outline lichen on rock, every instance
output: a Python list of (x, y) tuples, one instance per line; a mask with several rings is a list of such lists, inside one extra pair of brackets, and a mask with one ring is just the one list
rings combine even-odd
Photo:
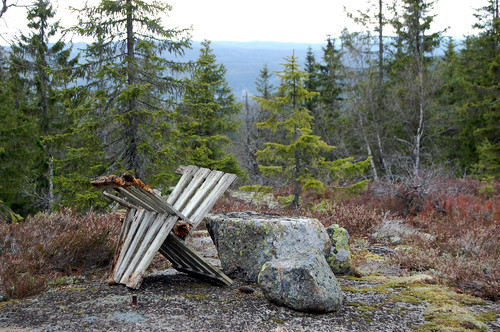
[(346, 229), (336, 224), (334, 224), (326, 228), (329, 237), (331, 242), (331, 250), (327, 258), (328, 263), (334, 274), (344, 274), (348, 273), (351, 269), (352, 265), (352, 260), (348, 242), (349, 240), (349, 235)]

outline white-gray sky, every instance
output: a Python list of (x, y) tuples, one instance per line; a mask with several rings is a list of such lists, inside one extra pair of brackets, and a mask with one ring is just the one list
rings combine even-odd
[[(350, 30), (358, 29), (346, 15), (344, 7), (349, 11), (364, 10), (368, 7), (369, 0), (310, 0), (306, 1), (284, 0), (254, 0), (250, 1), (228, 0), (166, 0), (174, 8), (164, 22), (166, 27), (193, 27), (192, 36), (194, 40), (231, 41), (269, 41), (319, 43), (323, 43), (328, 35), (338, 36), (345, 26)], [(475, 9), (485, 5), (487, 0), (435, 0), (434, 13), (437, 15), (433, 26), (435, 30), (442, 30), (448, 27), (447, 35), (458, 37), (474, 33), (471, 27), (477, 21), (474, 17)], [(26, 25), (25, 8), (10, 8), (0, 22), (0, 33), (4, 40), (0, 40), (2, 44)], [(63, 27), (75, 24), (75, 19), (66, 8), (70, 6), (78, 7), (83, 5), (84, 1), (64, 0), (53, 0)], [(33, 0), (12, 0), (10, 2), (29, 3)], [(91, 4), (98, 0), (89, 0)]]

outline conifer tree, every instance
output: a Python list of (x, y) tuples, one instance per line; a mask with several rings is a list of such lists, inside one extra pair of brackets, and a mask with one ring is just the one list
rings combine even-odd
[(319, 82), (318, 91), (320, 94), (314, 107), (311, 111), (315, 119), (314, 132), (322, 137), (331, 145), (334, 141), (338, 144), (340, 140), (338, 131), (342, 126), (343, 119), (341, 113), (342, 103), (342, 99), (341, 95), (343, 87), (342, 78), (342, 73), (341, 52), (335, 46), (335, 40), (331, 38), (327, 38), (327, 44), (323, 49), (323, 53), (322, 62), (319, 68)]
[(34, 192), (39, 198), (41, 207), (49, 212), (56, 201), (54, 190), (54, 179), (55, 175), (54, 159), (60, 157), (64, 152), (57, 147), (53, 141), (54, 136), (64, 131), (68, 123), (63, 91), (71, 80), (70, 75), (72, 68), (76, 63), (76, 58), (70, 59), (71, 48), (67, 47), (62, 39), (51, 45), (49, 41), (60, 29), (59, 23), (50, 23), (55, 14), (49, 0), (38, 0), (29, 8), (27, 17), (29, 21), (28, 26), (30, 32), (28, 36), (22, 34), (14, 45), (12, 45), (11, 68), (17, 74), (20, 81), (24, 81), (26, 94), (22, 94), (22, 98), (26, 98), (30, 108), (32, 116), (38, 121), (38, 129), (31, 134), (36, 135), (43, 149), (43, 174), (34, 186)]
[[(10, 211), (12, 210), (23, 216), (36, 212), (39, 207), (30, 190), (34, 183), (40, 176), (40, 163), (43, 152), (39, 143), (41, 138), (36, 134), (39, 132), (37, 122), (28, 104), (27, 92), (16, 71), (9, 68), (7, 55), (0, 48), (0, 120), (0, 168), (0, 204)], [(10, 213), (5, 213), (6, 218)]]
[(500, 33), (499, 0), (488, 0), (487, 5), (479, 9), (477, 14), (478, 22), (474, 25), (481, 32), (476, 36), (467, 37), (464, 48), (461, 53), (459, 62), (463, 70), (463, 76), (467, 98), (460, 108), (462, 122), (461, 141), (462, 148), (466, 153), (463, 160), (464, 164), (472, 164), (474, 173), (481, 178), (496, 177), (500, 176), (500, 106), (498, 102), (500, 97), (498, 88), (499, 84), (500, 58)]
[(389, 61), (390, 69), (389, 74), (390, 80), (390, 98), (392, 117), (395, 121), (391, 123), (392, 131), (389, 136), (395, 137), (393, 156), (397, 173), (405, 173), (416, 178), (419, 177), (422, 166), (425, 162), (432, 163), (432, 138), (440, 132), (440, 123), (437, 112), (436, 97), (441, 84), (438, 72), (430, 70), (433, 64), (432, 52), (439, 46), (442, 32), (429, 33), (434, 17), (429, 14), (433, 5), (433, 1), (423, 0), (402, 0), (401, 5), (401, 13), (397, 12), (392, 22), (397, 35), (393, 44), (393, 51), (394, 57)]
[(341, 173), (351, 167), (350, 158), (336, 161), (327, 161), (323, 155), (335, 148), (322, 141), (318, 135), (313, 135), (311, 126), (313, 121), (310, 111), (304, 107), (306, 102), (318, 94), (307, 90), (304, 86), (308, 74), (301, 70), (296, 57), (292, 56), (285, 58), (282, 71), (277, 72), (280, 82), (278, 96), (272, 100), (261, 98), (256, 98), (260, 106), (270, 111), (271, 115), (267, 120), (258, 124), (259, 127), (269, 129), (274, 133), (281, 129), (285, 134), (286, 143), (266, 142), (264, 149), (257, 152), (258, 159), (262, 164), (258, 166), (264, 175), (282, 178), (285, 182), (293, 184), (293, 198), (291, 202), (292, 207), (298, 208), (301, 190), (325, 188), (321, 179), (326, 179), (328, 175), (338, 179)]
[[(176, 97), (181, 90), (182, 84), (178, 78), (187, 68), (187, 64), (170, 59), (183, 55), (186, 48), (190, 48), (189, 29), (166, 28), (162, 21), (172, 7), (160, 1), (125, 0), (121, 1), (102, 0), (97, 6), (75, 9), (79, 14), (79, 23), (71, 29), (80, 35), (93, 38), (94, 42), (83, 50), (84, 61), (83, 70), (90, 95), (86, 104), (74, 110), (76, 114), (80, 114), (85, 125), (78, 124), (74, 130), (75, 140), (80, 142), (80, 149), (76, 144), (72, 168), (76, 170), (80, 161), (85, 155), (98, 157), (91, 162), (96, 175), (103, 172), (112, 173), (128, 170), (152, 185), (166, 187), (174, 178), (173, 171), (179, 165), (180, 155), (176, 141), (172, 133), (172, 114)], [(87, 141), (88, 137), (99, 137), (98, 141)]]
[(183, 154), (183, 162), (187, 164), (193, 163), (200, 166), (243, 175), (236, 158), (232, 153), (228, 153), (228, 147), (230, 140), (227, 135), (235, 132), (239, 125), (236, 119), (241, 110), (241, 105), (236, 100), (225, 78), (226, 70), (224, 66), (216, 62), (216, 57), (211, 48), (209, 41), (204, 41), (200, 50), (200, 54), (194, 66), (192, 75), (186, 82), (186, 90), (182, 98), (182, 102), (177, 108), (175, 114), (176, 126), (181, 141)]
[(274, 96), (275, 92), (274, 91), (274, 87), (271, 82), (272, 77), (272, 73), (269, 70), (267, 64), (264, 64), (263, 68), (260, 70), (259, 75), (256, 80), (256, 90), (259, 94), (258, 93), (258, 97), (270, 100)]

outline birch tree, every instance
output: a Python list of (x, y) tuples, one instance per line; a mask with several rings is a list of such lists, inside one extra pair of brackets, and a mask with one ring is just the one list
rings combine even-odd
[[(389, 61), (390, 69), (391, 88), (390, 96), (393, 118), (398, 122), (392, 122), (392, 127), (396, 129), (393, 133), (394, 139), (400, 144), (396, 145), (401, 153), (394, 151), (393, 166), (407, 172), (417, 178), (421, 170), (427, 145), (437, 129), (433, 125), (437, 124), (435, 97), (441, 81), (431, 69), (433, 64), (432, 53), (439, 45), (441, 37), (441, 32), (429, 33), (434, 16), (428, 14), (434, 2), (425, 0), (402, 0), (401, 13), (396, 13), (392, 23), (397, 34), (393, 44), (393, 58)], [(431, 157), (426, 160), (431, 162)]]

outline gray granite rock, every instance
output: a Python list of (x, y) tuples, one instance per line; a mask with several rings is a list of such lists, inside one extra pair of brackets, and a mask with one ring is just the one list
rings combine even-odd
[(317, 251), (309, 253), (302, 253), (276, 259), (274, 259), (264, 264), (258, 278), (258, 283), (262, 290), (266, 298), (273, 302), (301, 311), (322, 312), (329, 312), (337, 310), (342, 305), (343, 296), (338, 281), (332, 272), (323, 255)]
[(257, 278), (264, 264), (273, 259), (303, 253), (319, 252), (326, 256), (330, 254), (331, 246), (328, 235), (324, 227), (316, 219), (297, 217), (288, 217), (275, 215), (259, 214), (252, 212), (238, 212), (240, 213), (217, 214), (209, 215), (206, 220), (207, 228), (216, 246), (224, 273), (232, 277), (239, 278), (252, 282), (257, 282)]
[(252, 212), (241, 212), (208, 216), (206, 226), (217, 248), (223, 271), (230, 276), (258, 283), (266, 297), (273, 302), (301, 311), (327, 312), (335, 310), (342, 304), (342, 294), (338, 282), (326, 259), (331, 255), (331, 241), (326, 230), (317, 219), (259, 214)]

